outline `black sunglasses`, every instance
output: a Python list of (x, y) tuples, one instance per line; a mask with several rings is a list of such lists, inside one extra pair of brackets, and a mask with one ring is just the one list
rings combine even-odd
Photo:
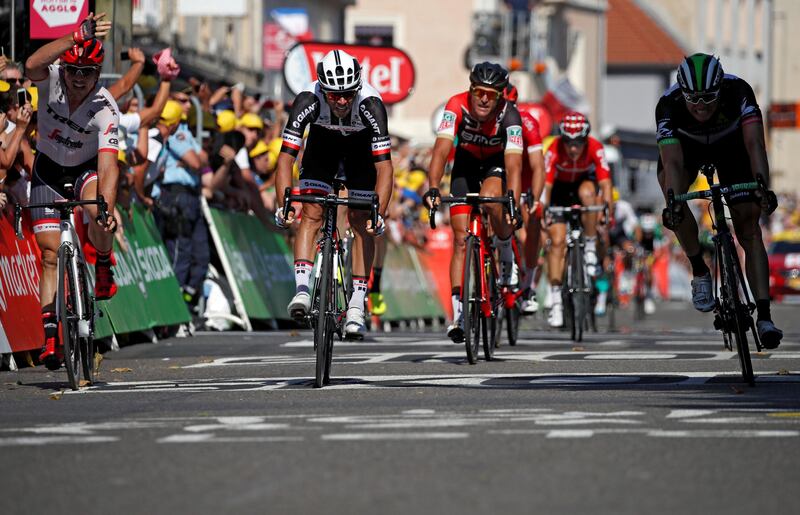
[(84, 67), (72, 65), (65, 65), (65, 71), (70, 74), (75, 76), (80, 75), (84, 77), (90, 76), (96, 73), (100, 68), (93, 66), (84, 66)]

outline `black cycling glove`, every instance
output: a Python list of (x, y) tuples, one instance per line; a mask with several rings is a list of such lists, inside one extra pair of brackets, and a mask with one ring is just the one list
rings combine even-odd
[(672, 207), (668, 206), (662, 211), (662, 222), (665, 228), (669, 229), (674, 231), (677, 226), (684, 220), (683, 203), (674, 203)]
[(435, 200), (440, 198), (441, 196), (438, 188), (431, 188), (424, 194), (423, 198), (428, 199), (428, 207), (432, 208), (435, 204)]
[(765, 190), (761, 196), (760, 201), (762, 212), (767, 216), (771, 215), (778, 207), (778, 202), (776, 194), (771, 190)]

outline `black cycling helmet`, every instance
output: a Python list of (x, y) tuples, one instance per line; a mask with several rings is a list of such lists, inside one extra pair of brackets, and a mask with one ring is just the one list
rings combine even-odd
[(493, 89), (501, 92), (505, 90), (509, 83), (508, 71), (498, 64), (487, 62), (475, 64), (470, 74), (470, 80), (471, 86), (483, 87)]

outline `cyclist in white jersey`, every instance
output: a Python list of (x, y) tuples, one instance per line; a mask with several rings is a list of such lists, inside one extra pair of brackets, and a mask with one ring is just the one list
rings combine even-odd
[[(100, 192), (112, 209), (115, 204), (119, 171), (117, 161), (119, 146), (118, 135), (119, 117), (117, 104), (107, 90), (97, 84), (104, 53), (103, 46), (98, 38), (107, 35), (112, 23), (102, 20), (104, 13), (95, 16), (91, 12), (75, 32), (44, 45), (27, 59), (25, 75), (33, 80), (39, 92), (37, 152), (34, 164), (31, 197), (31, 203), (47, 203), (70, 197), (83, 200), (94, 200)], [(57, 278), (57, 251), (60, 241), (58, 212), (47, 209), (35, 209), (32, 213), (34, 232), (41, 251), (43, 269), (40, 282), (40, 294), (45, 340), (40, 359), (50, 370), (59, 368), (63, 358), (59, 342), (54, 306)], [(110, 256), (116, 223), (115, 216), (108, 216), (106, 224), (100, 225), (97, 206), (86, 206), (89, 218), (98, 222), (89, 224), (89, 239), (97, 250), (95, 293), (96, 299), (108, 299), (116, 292)], [(74, 187), (70, 192), (67, 183)], [(58, 58), (61, 65), (54, 64)]]

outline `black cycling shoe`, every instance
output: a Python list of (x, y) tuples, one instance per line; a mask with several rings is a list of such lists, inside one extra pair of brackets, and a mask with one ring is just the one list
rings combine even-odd
[(447, 336), (455, 343), (463, 343), (465, 340), (465, 334), (463, 329), (461, 326), (460, 321), (456, 321), (448, 327)]

